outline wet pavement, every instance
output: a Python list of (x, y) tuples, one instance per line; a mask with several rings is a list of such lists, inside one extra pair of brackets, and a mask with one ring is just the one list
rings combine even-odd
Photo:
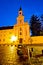
[[(36, 57), (32, 57), (29, 59), (28, 57), (27, 61), (24, 61), (20, 62), (19, 57), (17, 54), (17, 46), (13, 45), (0, 45), (0, 65), (43, 65), (43, 55), (42, 57), (34, 58)], [(36, 54), (34, 53), (33, 53), (34, 55)]]

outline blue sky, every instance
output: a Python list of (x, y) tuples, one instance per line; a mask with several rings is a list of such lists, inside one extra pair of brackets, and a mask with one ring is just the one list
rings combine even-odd
[(24, 17), (25, 15), (25, 19), (23, 20), (28, 21), (29, 24), (30, 16), (31, 18), (32, 14), (38, 15), (36, 16), (41, 16), (39, 15), (43, 14), (43, 0), (0, 0), (0, 26), (10, 26), (15, 24), (16, 23), (17, 23), (16, 19), (18, 15), (18, 12), (21, 5), (23, 12)]

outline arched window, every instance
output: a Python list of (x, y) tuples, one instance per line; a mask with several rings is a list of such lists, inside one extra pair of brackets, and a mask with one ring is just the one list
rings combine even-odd
[(23, 20), (20, 20), (20, 24), (22, 21)]
[(20, 28), (20, 31), (22, 31), (22, 28)]
[(1, 38), (0, 40), (1, 42)]
[(20, 32), (20, 35), (22, 35), (22, 32)]
[(22, 43), (23, 41), (23, 39), (21, 37), (19, 40), (19, 43)]

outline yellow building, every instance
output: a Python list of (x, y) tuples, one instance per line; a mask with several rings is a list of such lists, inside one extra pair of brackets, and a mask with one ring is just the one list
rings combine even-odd
[[(16, 44), (21, 43), (25, 44), (28, 43), (28, 40), (30, 36), (30, 32), (29, 28), (30, 30), (28, 23), (29, 22), (24, 22), (24, 18), (21, 8), (20, 9), (18, 13), (17, 22), (18, 23), (13, 26), (1, 27), (0, 28), (0, 44)], [(15, 40), (16, 37), (16, 42)]]
[(1, 27), (0, 28), (0, 44), (15, 44), (15, 45), (20, 43), (25, 44), (43, 44), (43, 36), (37, 36), (31, 37), (30, 34), (30, 27), (28, 23), (29, 22), (24, 22), (24, 18), (23, 13), (21, 7), (18, 12), (17, 22), (18, 23), (13, 26)]

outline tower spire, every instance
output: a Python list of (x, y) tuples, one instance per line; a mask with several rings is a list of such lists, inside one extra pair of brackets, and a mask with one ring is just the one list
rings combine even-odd
[(22, 14), (22, 8), (20, 6), (19, 12), (19, 16), (23, 15)]
[(21, 6), (18, 12), (17, 23), (19, 24), (23, 24), (24, 22), (24, 18)]
[(20, 7), (19, 11), (22, 11), (22, 8)]

